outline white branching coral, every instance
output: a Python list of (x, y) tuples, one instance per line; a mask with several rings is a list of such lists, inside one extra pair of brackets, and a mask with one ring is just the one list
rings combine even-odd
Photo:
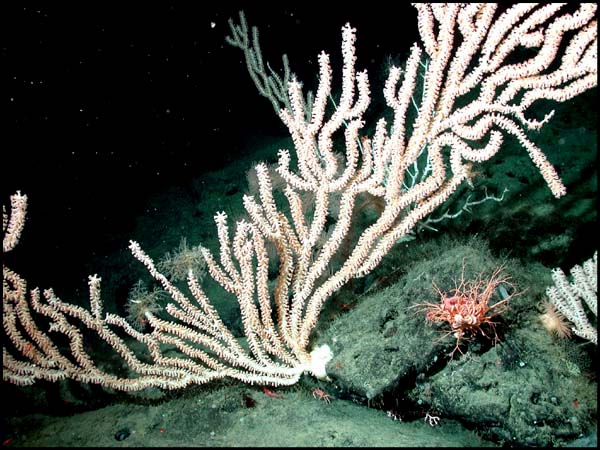
[[(332, 354), (327, 344), (315, 348), (310, 340), (325, 302), (351, 280), (371, 273), (394, 246), (473, 177), (473, 165), (493, 158), (509, 135), (520, 141), (556, 198), (566, 195), (566, 188), (543, 151), (530, 140), (528, 131), (540, 129), (552, 114), (539, 121), (528, 117), (530, 106), (539, 100), (566, 101), (597, 85), (597, 37), (596, 4), (581, 4), (573, 9), (558, 5), (515, 4), (506, 8), (493, 4), (420, 4), (415, 4), (421, 43), (412, 45), (405, 69), (392, 68), (382, 91), (390, 113), (367, 124), (371, 89), (366, 71), (356, 70), (356, 30), (347, 23), (342, 29), (342, 79), (335, 78), (328, 53), (318, 55), (319, 80), (315, 95), (304, 95), (301, 81), (289, 75), (285, 59), (283, 76), (277, 76), (262, 59), (256, 31), (251, 42), (243, 16), (239, 27), (230, 22), (233, 37), (227, 42), (244, 50), (250, 74), (261, 94), (269, 99), (292, 137), (293, 149), (281, 149), (276, 170), (283, 187), (264, 163), (256, 165), (257, 192), (242, 199), (248, 217), (231, 225), (225, 212), (215, 213), (219, 249), (196, 248), (206, 263), (207, 275), (237, 301), (244, 331), (243, 341), (230, 330), (209, 298), (188, 258), (169, 258), (157, 265), (137, 242), (131, 241), (130, 250), (171, 298), (159, 318), (147, 305), (142, 311), (149, 332), (139, 332), (123, 317), (104, 311), (99, 276), (89, 277), (90, 309), (63, 302), (52, 290), (27, 289), (26, 281), (3, 264), (3, 380), (25, 386), (41, 379), (52, 381), (68, 378), (126, 391), (154, 387), (173, 389), (230, 377), (248, 383), (291, 385), (306, 372), (323, 379)], [(95, 335), (109, 346), (131, 369), (126, 378), (100, 368), (84, 344), (85, 336)], [(11, 197), (11, 213), (3, 209), (3, 252), (12, 251), (19, 239), (26, 211), (26, 197), (18, 194)], [(378, 199), (378, 217), (349, 240), (356, 212), (366, 194)], [(579, 333), (591, 339), (592, 333), (580, 302), (568, 306)], [(278, 271), (275, 280), (270, 273), (269, 245), (276, 250)], [(413, 183), (415, 163), (427, 160), (427, 173)], [(175, 282), (174, 268), (186, 270), (187, 289)], [(335, 94), (334, 81), (342, 87), (334, 110), (326, 106)], [(415, 118), (408, 114), (418, 88), (420, 98)], [(143, 358), (138, 357), (140, 343), (147, 347)], [(332, 266), (333, 259), (343, 254), (343, 262)], [(583, 297), (590, 309), (596, 304)], [(423, 57), (430, 62), (421, 70)], [(315, 208), (305, 208), (308, 198)], [(55, 340), (69, 345), (57, 346)]]
[(592, 324), (590, 317), (593, 316), (593, 321), (597, 322), (597, 251), (592, 257), (581, 265), (575, 265), (571, 270), (572, 281), (569, 281), (564, 272), (559, 268), (555, 268), (552, 272), (554, 286), (548, 287), (546, 292), (552, 304), (554, 304), (560, 313), (573, 323), (572, 332), (582, 338), (597, 344), (597, 330)]

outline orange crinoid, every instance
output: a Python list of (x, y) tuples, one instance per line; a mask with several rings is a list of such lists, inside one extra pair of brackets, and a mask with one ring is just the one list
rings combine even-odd
[[(459, 283), (454, 282), (456, 287), (447, 293), (443, 292), (433, 283), (434, 288), (440, 296), (440, 303), (424, 303), (415, 306), (425, 306), (419, 311), (426, 312), (425, 320), (430, 323), (445, 322), (451, 326), (447, 334), (453, 334), (456, 338), (456, 345), (452, 353), (458, 350), (462, 353), (459, 347), (462, 339), (470, 339), (478, 332), (487, 337), (484, 330), (485, 326), (490, 329), (495, 344), (499, 340), (495, 328), (495, 323), (490, 319), (506, 310), (508, 302), (516, 293), (509, 294), (504, 284), (514, 291), (513, 285), (509, 282), (510, 278), (502, 273), (503, 266), (498, 267), (487, 280), (480, 273), (476, 279), (464, 280), (464, 262)], [(492, 296), (497, 289), (502, 299), (491, 304)]]

